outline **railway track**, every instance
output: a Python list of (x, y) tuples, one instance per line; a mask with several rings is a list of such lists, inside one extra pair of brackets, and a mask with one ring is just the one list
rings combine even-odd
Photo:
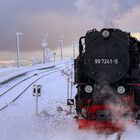
[(53, 67), (55, 66), (51, 67), (48, 67), (47, 70), (44, 71), (43, 69), (43, 72), (36, 73), (28, 77), (27, 77), (24, 79), (18, 82), (11, 87), (5, 91), (1, 93), (0, 94), (0, 98), (6, 94), (7, 92), (8, 94), (8, 90), (9, 91), (23, 82), (27, 81), (27, 80), (32, 78), (40, 74), (48, 72), (54, 69), (57, 69)]
[[(36, 82), (42, 78), (43, 78), (49, 75), (59, 71), (63, 68), (62, 67), (59, 67), (51, 69), (49, 71), (38, 73), (39, 74), (43, 74), (44, 75), (42, 75), (37, 78), (35, 77), (35, 79), (30, 82), (22, 91), (21, 93), (20, 91), (20, 93), (15, 96), (17, 97), (15, 97), (9, 101), (9, 102), (5, 104), (0, 107), (0, 111), (4, 110), (6, 108), (12, 103), (14, 102), (22, 95)], [(12, 87), (7, 90), (3, 93), (1, 94), (0, 99), (1, 101), (2, 99), (2, 97), (5, 96), (8, 98), (9, 95), (10, 97), (10, 94), (5, 94), (8, 93), (15, 88), (20, 84), (24, 82), (28, 82), (26, 81), (34, 77), (35, 75), (33, 76), (31, 76), (21, 81), (14, 85), (14, 87)], [(47, 73), (45, 74), (42, 73)]]

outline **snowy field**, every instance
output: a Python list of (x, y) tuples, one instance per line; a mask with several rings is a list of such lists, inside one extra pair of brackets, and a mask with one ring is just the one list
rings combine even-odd
[[(0, 140), (105, 140), (103, 139), (110, 140), (116, 140), (116, 134), (111, 135), (106, 138), (104, 135), (99, 135), (94, 132), (95, 131), (78, 130), (77, 126), (73, 118), (74, 114), (67, 115), (66, 111), (59, 113), (57, 111), (57, 107), (61, 106), (64, 110), (68, 110), (68, 107), (66, 106), (67, 92), (67, 85), (66, 78), (62, 75), (60, 71), (57, 71), (46, 76), (35, 83), (36, 84), (42, 85), (42, 95), (39, 99), (39, 115), (35, 115), (35, 97), (32, 96), (32, 92), (33, 88), (32, 86), (16, 101), (11, 104), (6, 108), (0, 112)], [(126, 132), (124, 132), (121, 140), (140, 140), (140, 128), (137, 126), (129, 126), (128, 127), (126, 123), (127, 128)], [(0, 88), (1, 88), (0, 92), (8, 88), (13, 84), (14, 85), (19, 79), (7, 84)], [(25, 87), (22, 83), (16, 91), (19, 92)], [(76, 93), (76, 89), (74, 86), (73, 91), (73, 97)], [(65, 69), (65, 64), (61, 64), (62, 68)], [(14, 94), (15, 90), (8, 94)], [(6, 104), (6, 98), (4, 99)], [(0, 97), (0, 102), (2, 102), (1, 99)], [(29, 82), (30, 84), (31, 78)]]

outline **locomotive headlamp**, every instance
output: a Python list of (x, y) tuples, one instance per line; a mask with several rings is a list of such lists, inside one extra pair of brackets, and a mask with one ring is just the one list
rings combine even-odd
[(92, 86), (88, 85), (86, 87), (85, 85), (85, 90), (87, 93), (91, 93), (93, 90)]
[(117, 92), (121, 94), (123, 94), (125, 91), (125, 87), (121, 86), (120, 85), (117, 89)]
[(105, 38), (108, 38), (110, 34), (111, 33), (107, 30), (103, 30), (102, 32), (102, 36)]

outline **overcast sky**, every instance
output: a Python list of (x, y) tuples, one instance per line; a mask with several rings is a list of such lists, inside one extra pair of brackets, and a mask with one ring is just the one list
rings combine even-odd
[(54, 51), (59, 48), (59, 37), (64, 34), (64, 42), (65, 52), (67, 55), (70, 50), (69, 46), (71, 46), (73, 37), (78, 40), (79, 37), (85, 34), (87, 30), (94, 28), (100, 29), (104, 27), (116, 27), (124, 30), (130, 32), (140, 32), (140, 0), (0, 0), (0, 59), (16, 59), (15, 51), (16, 53), (16, 32), (21, 32), (24, 34), (20, 38), (20, 45), (21, 57), (31, 59), (33, 55), (40, 55), (41, 47), (41, 40), (43, 33), (48, 33), (48, 47)]

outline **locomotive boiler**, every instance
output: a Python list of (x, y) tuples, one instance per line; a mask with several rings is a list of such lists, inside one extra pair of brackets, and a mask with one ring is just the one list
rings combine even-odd
[(76, 102), (77, 120), (79, 127), (82, 128), (87, 127), (108, 129), (110, 128), (116, 131), (120, 129), (120, 125), (119, 120), (123, 118), (139, 119), (140, 101), (140, 65), (140, 42), (136, 38), (132, 37), (130, 33), (122, 31), (123, 30), (112, 28), (105, 28), (99, 31), (95, 29), (88, 31), (85, 36), (82, 36), (79, 40), (79, 54), (74, 63), (75, 79), (75, 83), (77, 86), (77, 93), (75, 97)]

